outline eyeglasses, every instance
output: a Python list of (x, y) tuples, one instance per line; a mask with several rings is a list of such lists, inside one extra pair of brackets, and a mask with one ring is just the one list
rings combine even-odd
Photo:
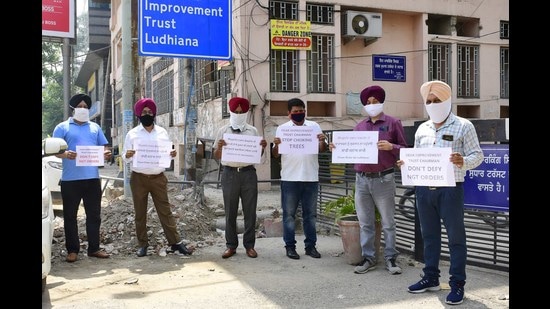
[(149, 115), (154, 116), (154, 113), (153, 112), (149, 110), (150, 111), (144, 111), (146, 110), (142, 111), (141, 116)]

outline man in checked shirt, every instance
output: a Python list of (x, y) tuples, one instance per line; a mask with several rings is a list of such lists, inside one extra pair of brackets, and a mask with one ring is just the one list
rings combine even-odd
[[(466, 260), (467, 256), (466, 237), (464, 222), (464, 193), (463, 184), (466, 171), (477, 167), (482, 161), (484, 157), (478, 139), (475, 128), (469, 120), (455, 115), (451, 111), (451, 104), (452, 92), (449, 85), (441, 81), (434, 80), (424, 83), (419, 89), (424, 101), (425, 107), (430, 119), (420, 125), (415, 134), (414, 148), (445, 147), (451, 147), (452, 151), (449, 160), (453, 163), (456, 186), (452, 187), (442, 187), (416, 186), (416, 205), (419, 218), (424, 246), (424, 253), (425, 265), (423, 269), (424, 275), (420, 281), (408, 287), (408, 293), (420, 293), (440, 290), (439, 279), (440, 275), (439, 264), (441, 249), (441, 219), (447, 232), (449, 250), (450, 254), (449, 283), (451, 290), (446, 299), (447, 304), (455, 305), (463, 303), (466, 275)], [(405, 162), (398, 160), (397, 165), (401, 166)]]

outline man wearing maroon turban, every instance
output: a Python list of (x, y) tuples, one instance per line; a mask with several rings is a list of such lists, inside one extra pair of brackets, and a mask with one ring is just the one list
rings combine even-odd
[(376, 226), (376, 209), (380, 215), (382, 228), (384, 235), (384, 253), (385, 267), (391, 275), (401, 274), (402, 270), (396, 262), (399, 253), (396, 247), (396, 224), (394, 216), (395, 210), (395, 191), (396, 187), (394, 175), (394, 166), (399, 157), (400, 149), (408, 146), (405, 139), (404, 129), (400, 120), (383, 112), (384, 103), (386, 95), (384, 89), (376, 84), (365, 88), (360, 95), (360, 99), (366, 113), (367, 117), (355, 126), (354, 131), (371, 131), (378, 132), (378, 140), (376, 146), (378, 150), (378, 163), (355, 163), (354, 168), (356, 175), (355, 202), (356, 210), (360, 224), (360, 237), (363, 260), (353, 271), (361, 275), (375, 268), (378, 257), (378, 248), (375, 248)]
[[(138, 243), (137, 257), (142, 257), (147, 255), (149, 243), (148, 241), (147, 218), (148, 197), (150, 193), (165, 235), (169, 245), (171, 245), (171, 250), (180, 254), (189, 255), (193, 254), (194, 248), (187, 248), (183, 242), (177, 229), (176, 221), (172, 213), (167, 190), (167, 179), (164, 173), (166, 167), (158, 166), (141, 166), (133, 164), (131, 166), (132, 171), (130, 181), (135, 214), (136, 235)], [(135, 127), (128, 132), (125, 138), (123, 152), (125, 154), (123, 160), (127, 163), (134, 162), (133, 158), (136, 152), (135, 146), (140, 142), (149, 141), (170, 141), (170, 137), (164, 128), (154, 123), (154, 119), (157, 109), (156, 104), (152, 98), (142, 98), (135, 103), (134, 110), (135, 114), (142, 123)], [(170, 157), (173, 158), (178, 154), (173, 148), (170, 152)]]
[[(222, 258), (228, 258), (234, 255), (238, 246), (237, 219), (239, 200), (241, 201), (244, 218), (244, 224), (243, 243), (247, 256), (253, 258), (257, 258), (257, 253), (254, 248), (255, 244), (255, 237), (256, 215), (258, 192), (257, 182), (258, 183), (256, 170), (253, 164), (240, 162), (222, 161), (223, 170), (221, 180), (225, 212), (225, 226), (226, 250), (222, 253)], [(230, 112), (229, 124), (222, 127), (218, 130), (214, 144), (214, 155), (216, 159), (221, 160), (223, 148), (228, 144), (224, 139), (224, 134), (237, 134), (253, 136), (259, 136), (258, 130), (253, 126), (247, 123), (247, 118), (250, 107), (250, 103), (246, 98), (238, 97), (232, 97), (228, 103)], [(262, 138), (260, 142), (262, 149), (262, 155), (267, 144), (266, 140)]]

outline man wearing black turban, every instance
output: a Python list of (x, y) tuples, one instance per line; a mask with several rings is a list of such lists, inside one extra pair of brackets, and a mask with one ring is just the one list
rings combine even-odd
[[(110, 160), (111, 152), (106, 146), (108, 142), (100, 126), (96, 123), (89, 120), (89, 110), (92, 105), (91, 98), (85, 94), (75, 94), (69, 101), (69, 105), (73, 110), (73, 116), (58, 124), (54, 129), (52, 136), (64, 139), (68, 145), (67, 150), (56, 157), (62, 158), (63, 167), (60, 185), (63, 204), (64, 229), (67, 253), (66, 262), (76, 262), (81, 247), (77, 222), (77, 215), (79, 207), (82, 200), (86, 215), (86, 228), (88, 244), (87, 252), (88, 256), (100, 258), (109, 258), (109, 254), (100, 248), (101, 200), (102, 192), (98, 166), (103, 166), (104, 160)], [(104, 146), (104, 158), (96, 165), (81, 165), (78, 159), (77, 146)]]

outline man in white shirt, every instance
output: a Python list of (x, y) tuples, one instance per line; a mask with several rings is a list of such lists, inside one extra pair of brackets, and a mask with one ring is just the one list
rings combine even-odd
[[(230, 123), (222, 127), (218, 130), (214, 144), (214, 155), (216, 159), (220, 160), (223, 167), (221, 181), (225, 212), (225, 227), (226, 249), (222, 254), (222, 258), (226, 259), (234, 255), (238, 246), (237, 219), (239, 204), (239, 198), (242, 205), (242, 210), (244, 218), (244, 224), (243, 243), (247, 256), (254, 259), (258, 255), (254, 248), (255, 242), (256, 213), (258, 194), (258, 182), (256, 170), (253, 164), (240, 162), (236, 162), (221, 160), (223, 152), (223, 147), (228, 144), (224, 139), (224, 134), (238, 134), (252, 136), (259, 136), (257, 128), (247, 123), (248, 113), (250, 107), (250, 103), (246, 98), (238, 97), (232, 97), (228, 103), (230, 112)], [(267, 144), (266, 140), (262, 138), (260, 142), (262, 149), (262, 155)]]
[[(130, 182), (135, 212), (135, 216), (136, 234), (139, 248), (137, 252), (137, 257), (142, 257), (147, 255), (148, 244), (147, 225), (147, 215), (148, 195), (151, 194), (158, 216), (168, 242), (171, 246), (171, 250), (186, 255), (192, 255), (194, 248), (187, 248), (183, 243), (177, 228), (175, 219), (172, 214), (171, 208), (168, 197), (167, 186), (168, 181), (164, 173), (165, 168), (160, 166), (156, 167), (144, 167), (132, 166), (132, 170)], [(144, 98), (137, 101), (134, 107), (135, 113), (141, 123), (128, 132), (125, 138), (123, 154), (124, 153), (124, 162), (132, 162), (134, 156), (136, 152), (134, 148), (138, 141), (170, 141), (167, 131), (153, 122), (156, 115), (156, 105), (153, 99), (149, 98)], [(173, 148), (170, 152), (170, 155), (173, 159), (177, 153)]]
[[(275, 137), (272, 151), (272, 155), (276, 158), (281, 156), (281, 200), (283, 215), (283, 238), (285, 245), (287, 258), (296, 259), (301, 258), (296, 251), (295, 228), (296, 213), (299, 205), (302, 207), (303, 227), (305, 237), (304, 241), (305, 249), (305, 254), (315, 258), (322, 257), (316, 248), (317, 235), (316, 228), (317, 204), (319, 185), (319, 178), (318, 173), (319, 169), (318, 154), (303, 154), (297, 151), (292, 153), (279, 154), (279, 145), (281, 142), (281, 137)], [(306, 105), (301, 99), (293, 98), (288, 101), (288, 116), (291, 120), (279, 126), (311, 126), (315, 128), (318, 133), (317, 137), (319, 141), (319, 152), (324, 152), (327, 148), (326, 138), (317, 122), (305, 120)]]

